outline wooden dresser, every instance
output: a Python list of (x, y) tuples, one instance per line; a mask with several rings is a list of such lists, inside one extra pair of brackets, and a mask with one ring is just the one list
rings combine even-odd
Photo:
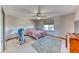
[(69, 41), (70, 39), (70, 53), (79, 53), (79, 36), (77, 36), (73, 34), (71, 34), (70, 37)]

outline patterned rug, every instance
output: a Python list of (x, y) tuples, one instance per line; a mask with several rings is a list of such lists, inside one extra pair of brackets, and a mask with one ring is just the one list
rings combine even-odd
[(32, 43), (32, 47), (33, 47), (40, 53), (60, 53), (61, 51), (61, 40), (60, 40), (56, 38), (48, 37), (49, 36), (41, 38), (38, 40), (38, 41), (33, 44)]

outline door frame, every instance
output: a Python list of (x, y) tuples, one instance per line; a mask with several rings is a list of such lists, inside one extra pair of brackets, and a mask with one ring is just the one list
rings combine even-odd
[(1, 5), (1, 9), (2, 17), (2, 23), (1, 21), (2, 25), (2, 41), (1, 39), (2, 45), (2, 52), (6, 51), (5, 50), (6, 45), (5, 42), (6, 44), (5, 35), (5, 14), (4, 10), (3, 5)]

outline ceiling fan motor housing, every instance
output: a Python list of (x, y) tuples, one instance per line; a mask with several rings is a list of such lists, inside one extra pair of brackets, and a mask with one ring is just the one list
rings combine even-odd
[(37, 16), (40, 17), (41, 15), (41, 13), (37, 13)]

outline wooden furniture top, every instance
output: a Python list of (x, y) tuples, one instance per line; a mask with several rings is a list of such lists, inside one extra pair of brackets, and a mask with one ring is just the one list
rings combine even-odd
[(79, 36), (72, 34), (70, 35), (70, 39), (72, 39), (79, 40)]

